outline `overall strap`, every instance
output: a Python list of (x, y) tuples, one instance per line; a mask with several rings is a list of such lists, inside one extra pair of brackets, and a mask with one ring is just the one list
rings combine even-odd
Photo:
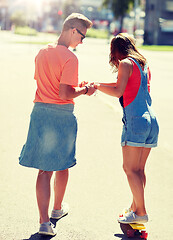
[(138, 62), (137, 61), (137, 60), (131, 57), (128, 57), (128, 59), (133, 61), (134, 62), (135, 62), (139, 69), (142, 73), (145, 71), (146, 71), (148, 66), (147, 67), (147, 63), (145, 64), (144, 69), (144, 71)]
[(147, 64), (145, 64), (144, 69), (144, 71), (138, 62), (136, 61), (137, 60), (131, 57), (128, 57), (128, 59), (134, 62), (138, 67), (140, 71), (141, 77), (141, 85), (144, 90), (146, 90), (147, 86), (147, 68), (148, 68)]

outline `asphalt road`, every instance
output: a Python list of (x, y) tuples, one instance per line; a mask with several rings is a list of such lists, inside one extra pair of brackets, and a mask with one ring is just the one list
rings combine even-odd
[[(93, 97), (82, 96), (76, 100), (76, 113), (79, 125), (77, 145), (77, 154), (78, 164), (70, 170), (70, 177), (65, 197), (65, 201), (69, 203), (70, 207), (69, 215), (57, 222), (58, 234), (52, 239), (61, 240), (126, 240), (116, 220), (119, 213), (124, 207), (129, 206), (131, 199), (131, 195), (125, 175), (122, 169), (122, 157), (120, 143), (120, 139), (122, 126), (121, 121), (122, 113), (117, 99), (99, 93)], [(33, 106), (33, 102), (36, 86), (33, 79), (34, 69), (34, 57), (42, 45), (18, 44), (13, 42), (22, 38), (9, 34), (0, 31), (0, 99), (0, 108), (1, 114), (0, 123), (0, 155), (1, 167), (0, 190), (0, 240), (32, 240), (51, 239), (46, 237), (41, 237), (37, 234), (39, 225), (35, 191), (35, 186), (37, 170), (25, 168), (18, 165), (18, 157), (25, 141), (29, 122), (29, 116)], [(172, 239), (173, 231), (173, 200), (173, 179), (172, 175), (173, 167), (172, 155), (173, 155), (172, 141), (173, 129), (172, 125), (173, 121), (173, 96), (172, 92), (173, 84), (173, 52), (159, 52), (141, 51), (147, 57), (152, 73), (152, 83), (151, 88), (153, 100), (153, 106), (158, 117), (160, 126), (159, 146), (152, 151), (146, 167), (147, 176), (146, 197), (146, 204), (150, 220), (146, 227), (149, 233), (148, 240), (165, 240)], [(109, 45), (106, 40), (86, 39), (84, 44), (78, 47), (76, 53), (79, 59), (79, 77), (81, 81), (95, 81), (110, 82), (115, 80), (116, 76), (112, 74), (108, 63), (109, 57)], [(53, 203), (51, 200), (50, 211)]]

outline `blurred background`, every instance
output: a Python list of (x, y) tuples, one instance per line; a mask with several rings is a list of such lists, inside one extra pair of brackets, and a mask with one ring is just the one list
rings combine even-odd
[[(26, 139), (36, 87), (36, 81), (33, 80), (35, 67), (34, 62), (35, 56), (44, 45), (57, 40), (64, 19), (72, 12), (81, 12), (93, 21), (93, 28), (88, 31), (83, 46), (79, 45), (75, 53), (79, 60), (79, 81), (100, 82), (115, 82), (118, 76), (112, 73), (109, 63), (110, 43), (111, 38), (119, 32), (127, 32), (134, 35), (138, 41), (140, 52), (146, 57), (152, 73), (151, 90), (153, 101), (153, 107), (158, 117), (160, 126), (159, 147), (152, 151), (147, 167), (147, 182), (146, 195), (147, 209), (151, 220), (147, 227), (149, 234), (148, 240), (171, 240), (173, 236), (173, 192), (173, 163), (172, 159), (173, 153), (172, 141), (173, 131), (173, 93), (173, 0), (0, 0), (0, 116), (0, 161), (1, 165), (0, 198), (0, 240), (35, 240), (41, 240), (37, 233), (38, 229), (38, 215), (35, 192), (35, 184), (37, 176), (37, 171), (19, 166), (17, 158)], [(122, 125), (121, 121), (122, 113), (118, 100), (105, 94), (98, 93), (94, 96), (88, 97), (83, 96), (75, 101), (76, 105), (75, 112), (79, 125), (77, 148), (77, 155), (78, 163), (71, 173), (65, 201), (69, 202), (71, 211), (68, 217), (58, 222), (58, 233), (55, 239), (68, 240), (94, 240), (126, 240), (116, 220), (121, 209), (128, 205), (127, 196), (130, 192), (122, 167), (120, 139)]]
[(23, 34), (36, 35), (40, 32), (56, 33), (60, 33), (63, 21), (67, 16), (73, 12), (78, 12), (82, 13), (92, 20), (93, 24), (93, 28), (88, 33), (89, 36), (94, 37), (107, 38), (120, 32), (127, 32), (134, 35), (140, 44), (149, 45), (173, 45), (173, 0), (93, 0), (17, 0), (0, 0), (0, 30), (12, 31), (17, 34)]

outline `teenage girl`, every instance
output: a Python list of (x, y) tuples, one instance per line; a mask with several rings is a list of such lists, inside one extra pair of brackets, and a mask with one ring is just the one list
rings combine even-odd
[(121, 143), (123, 155), (123, 168), (127, 176), (128, 182), (133, 195), (133, 201), (130, 207), (125, 214), (119, 216), (118, 221), (121, 223), (144, 223), (148, 221), (148, 217), (145, 206), (144, 194), (144, 190), (146, 182), (146, 178), (144, 170), (146, 162), (152, 147), (156, 147), (157, 145), (159, 129), (158, 123), (152, 109), (151, 104), (152, 103), (150, 93), (150, 71), (145, 58), (142, 54), (140, 54), (135, 45), (135, 40), (127, 34), (121, 33), (114, 37), (111, 42), (110, 59), (110, 64), (118, 74), (117, 82), (105, 84), (103, 83), (95, 84), (95, 88), (109, 95), (119, 98), (123, 111), (123, 128), (121, 140)]

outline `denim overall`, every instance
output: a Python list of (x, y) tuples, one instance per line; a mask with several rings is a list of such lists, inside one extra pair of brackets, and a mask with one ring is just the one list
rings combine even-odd
[(159, 128), (155, 115), (152, 110), (151, 106), (152, 102), (149, 91), (148, 90), (147, 69), (147, 65), (146, 64), (143, 71), (141, 67), (139, 64), (135, 59), (131, 58), (128, 59), (132, 60), (137, 65), (140, 71), (141, 79), (141, 81), (139, 89), (137, 94), (134, 100), (128, 105), (124, 108), (123, 109), (123, 118), (122, 120), (124, 124), (123, 126), (123, 130), (121, 140), (121, 145), (124, 146), (126, 145), (140, 147), (149, 147), (147, 148), (156, 147), (157, 145), (159, 129)]

